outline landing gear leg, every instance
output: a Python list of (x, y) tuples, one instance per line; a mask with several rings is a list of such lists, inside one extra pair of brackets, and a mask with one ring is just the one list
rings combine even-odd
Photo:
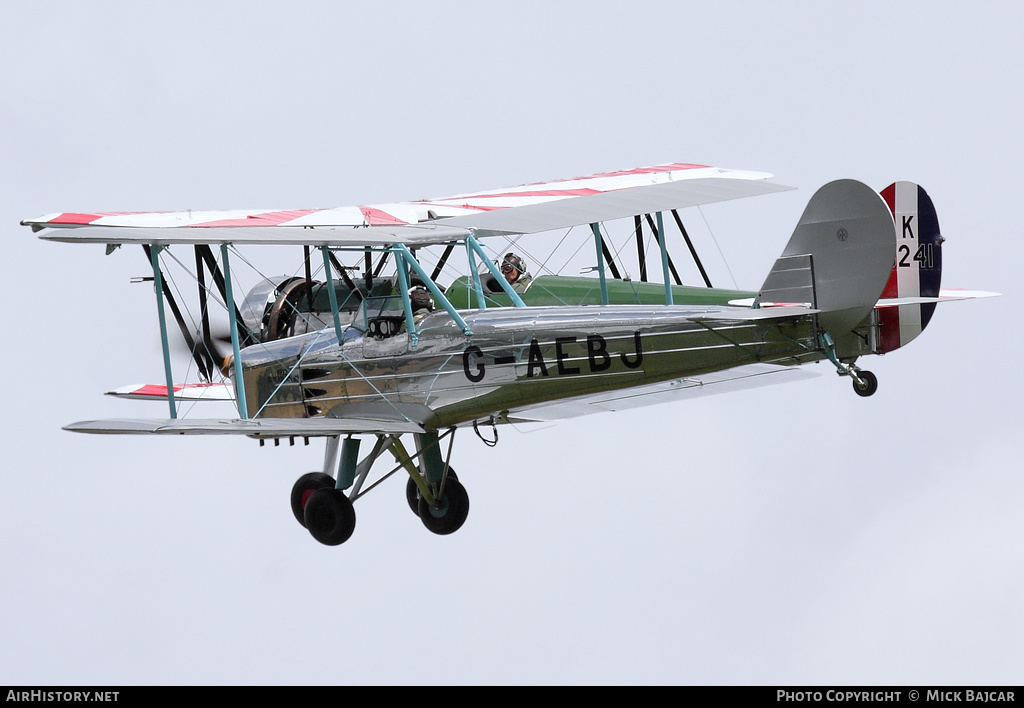
[(469, 510), (469, 499), (468, 494), (449, 465), (454, 432), (452, 430), (446, 458), (442, 459), (437, 433), (416, 434), (419, 462), (418, 468), (412, 463), (412, 459), (401, 446), (395, 445), (392, 450), (400, 464), (405, 466), (410, 476), (406, 486), (406, 499), (410, 507), (420, 518), (425, 527), (432, 532), (441, 535), (452, 534), (466, 522)]
[(828, 332), (823, 332), (820, 336), (820, 343), (827, 357), (835, 365), (840, 376), (851, 376), (854, 390), (860, 397), (867, 397), (872, 395), (877, 391), (878, 385), (877, 377), (872, 372), (860, 369), (852, 364), (844, 364), (837, 359), (834, 342)]

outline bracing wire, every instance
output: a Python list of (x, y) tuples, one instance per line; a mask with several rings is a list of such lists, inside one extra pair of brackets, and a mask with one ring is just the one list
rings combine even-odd
[(706, 216), (700, 206), (698, 204), (697, 208), (702, 217), (707, 228), (725, 266), (735, 289), (739, 287), (726, 258), (720, 247)]

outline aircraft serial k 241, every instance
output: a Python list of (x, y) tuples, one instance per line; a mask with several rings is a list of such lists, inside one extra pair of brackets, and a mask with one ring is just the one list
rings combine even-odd
[[(862, 397), (875, 393), (876, 377), (855, 365), (860, 357), (899, 349), (923, 331), (939, 301), (983, 296), (989, 293), (940, 290), (942, 236), (931, 200), (921, 186), (899, 181), (879, 193), (852, 179), (828, 183), (811, 198), (787, 246), (757, 293), (713, 288), (677, 210), (789, 189), (769, 181), (769, 174), (676, 163), (425, 201), (329, 209), (271, 211), (51, 214), (22, 222), (52, 241), (142, 246), (152, 269), (162, 345), (165, 384), (123, 388), (111, 393), (130, 398), (166, 398), (170, 418), (97, 420), (66, 426), (76, 432), (124, 434), (235, 434), (264, 439), (327, 438), (323, 470), (300, 476), (290, 497), (294, 515), (318, 541), (332, 546), (347, 541), (356, 526), (353, 502), (395, 471), (407, 471), (407, 501), (429, 531), (444, 535), (461, 528), (469, 512), (468, 493), (449, 466), (455, 431), (470, 426), (487, 442), (497, 442), (497, 425), (558, 419), (804, 378), (800, 364), (828, 359)], [(593, 264), (588, 277), (540, 274), (532, 279), (516, 250), (519, 236), (579, 227)], [(232, 271), (249, 245), (297, 250), (293, 275), (261, 278), (239, 307), (234, 300)], [(682, 286), (667, 244), (664, 213), (670, 213), (703, 280), (702, 287)], [(191, 353), (193, 383), (174, 383), (164, 310), (170, 310)], [(640, 279), (631, 279), (604, 223), (632, 217)], [(233, 400), (239, 415), (232, 419), (178, 417), (179, 403), (204, 399)], [(167, 278), (176, 267), (197, 285), (197, 318), (188, 320)], [(220, 354), (209, 313), (213, 302), (225, 306), (232, 354)], [(465, 255), (465, 270), (445, 287), (439, 283), (457, 246)], [(397, 465), (368, 485), (371, 467), (387, 451)], [(360, 435), (374, 439), (369, 453), (359, 460)], [(648, 281), (648, 266), (661, 274), (661, 283)], [(401, 441), (412, 433), (413, 452)], [(478, 428), (491, 426), (490, 440)]]

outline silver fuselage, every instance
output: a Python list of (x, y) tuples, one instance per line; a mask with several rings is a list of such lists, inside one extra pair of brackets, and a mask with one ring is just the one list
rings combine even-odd
[(351, 326), (343, 332), (341, 347), (333, 328), (244, 349), (242, 356), (247, 406), (252, 416), (285, 418), (401, 415), (437, 429), (482, 420), (514, 420), (517, 412), (553, 401), (642, 386), (758, 362), (795, 364), (822, 358), (814, 345), (815, 327), (811, 314), (779, 321), (747, 322), (715, 317), (722, 307), (614, 305), (607, 306), (496, 308), (462, 313), (473, 334), (467, 337), (445, 312), (434, 312), (420, 323), (415, 347), (406, 333), (375, 339)]

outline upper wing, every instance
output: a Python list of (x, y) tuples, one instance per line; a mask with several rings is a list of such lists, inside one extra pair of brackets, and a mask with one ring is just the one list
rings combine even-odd
[(21, 222), (37, 231), (49, 227), (61, 228), (41, 238), (70, 242), (188, 244), (207, 243), (340, 245), (405, 243), (419, 246), (456, 240), (468, 234), (531, 233), (786, 190), (791, 188), (768, 182), (769, 173), (739, 171), (679, 163), (661, 165), (415, 202), (324, 209), (137, 213), (54, 213)]

